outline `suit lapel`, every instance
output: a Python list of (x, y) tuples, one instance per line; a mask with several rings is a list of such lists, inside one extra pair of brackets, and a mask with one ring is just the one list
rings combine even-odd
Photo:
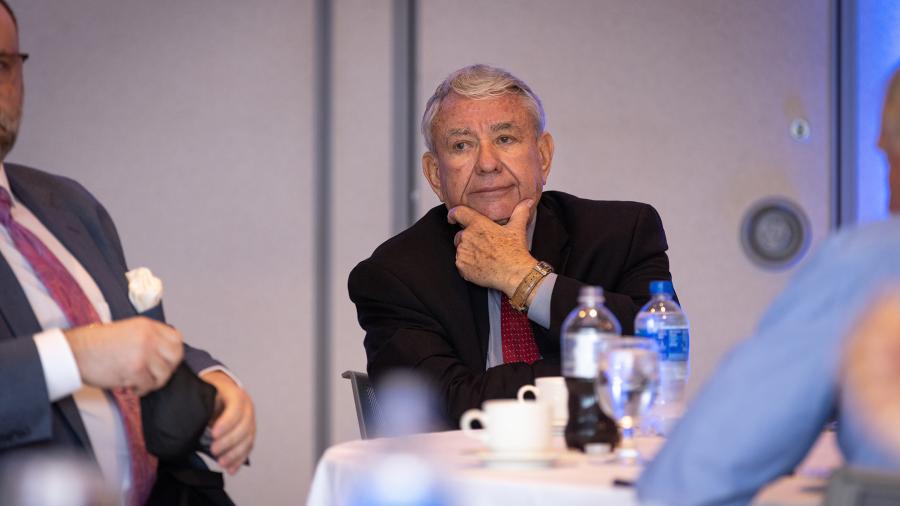
[[(122, 297), (114, 295), (117, 285), (113, 276), (83, 225), (74, 215), (62, 208), (58, 199), (51, 189), (20, 184), (16, 177), (16, 171), (7, 167), (7, 175), (12, 190), (15, 195), (81, 263), (98, 284), (114, 315), (122, 312), (121, 304), (115, 304), (111, 302)], [(4, 316), (13, 331), (13, 336), (30, 335), (39, 332), (41, 328), (19, 284), (7, 263), (3, 261), (0, 267), (0, 280), (6, 288), (0, 296)], [(69, 396), (58, 401), (55, 404), (89, 454), (93, 453), (92, 446), (78, 409), (73, 399)]]
[(568, 235), (563, 222), (549, 199), (545, 196), (540, 200), (532, 243), (532, 255), (540, 261), (544, 261), (553, 266), (556, 272), (564, 272), (570, 249), (568, 242)]
[(469, 298), (472, 305), (472, 312), (480, 347), (480, 356), (482, 361), (481, 368), (485, 367), (489, 343), (490, 335), (490, 323), (488, 309), (487, 289), (474, 284), (475, 283), (467, 283), (469, 294)]
[(480, 371), (485, 368), (490, 336), (490, 323), (487, 303), (487, 289), (464, 280), (455, 268), (455, 254), (456, 250), (453, 241), (456, 233), (461, 229), (457, 225), (445, 225), (448, 232), (449, 250), (448, 248), (449, 264), (453, 267), (455, 280), (463, 286), (454, 291), (460, 294), (460, 288), (467, 292), (470, 306), (468, 313), (473, 315), (473, 320), (480, 351), (478, 355), (480, 362)]
[[(15, 275), (4, 258), (0, 255), (0, 286), (5, 287), (0, 293), (0, 310), (10, 332), (6, 338), (14, 338), (18, 336), (29, 336), (39, 333), (42, 329)], [(68, 396), (58, 401), (54, 404), (67, 422), (89, 456), (93, 456), (93, 451), (91, 443), (77, 407), (72, 397)]]
[(124, 318), (135, 314), (127, 298), (127, 285), (123, 274), (111, 270), (110, 265), (85, 226), (71, 210), (64, 207), (61, 198), (51, 189), (30, 187), (17, 184), (13, 174), (8, 172), (11, 186), (17, 197), (65, 247), (79, 262), (91, 276), (99, 288), (109, 306), (113, 320)]
[(9, 335), (0, 334), (0, 338), (11, 338), (19, 336), (33, 335), (42, 329), (13, 271), (5, 259), (0, 254), (0, 284), (3, 288), (0, 292), (0, 311), (8, 329)]
[[(568, 235), (564, 223), (553, 205), (553, 201), (545, 194), (540, 200), (534, 232), (532, 239), (532, 256), (538, 260), (548, 262), (557, 273), (564, 273), (571, 248), (568, 242)], [(550, 343), (551, 336), (549, 331), (536, 323), (531, 322), (532, 330), (542, 354), (546, 356), (549, 350), (555, 349), (558, 343)]]

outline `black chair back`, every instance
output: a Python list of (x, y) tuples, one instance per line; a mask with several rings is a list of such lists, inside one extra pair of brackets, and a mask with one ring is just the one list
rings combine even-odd
[(362, 439), (368, 439), (376, 437), (377, 429), (380, 423), (381, 416), (374, 390), (370, 382), (367, 374), (356, 371), (349, 370), (342, 373), (342, 377), (350, 380), (359, 425), (360, 435)]

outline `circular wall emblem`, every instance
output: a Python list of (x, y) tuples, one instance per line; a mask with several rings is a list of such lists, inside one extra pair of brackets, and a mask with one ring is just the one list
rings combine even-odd
[(809, 246), (811, 233), (809, 221), (806, 215), (798, 205), (788, 199), (780, 197), (770, 197), (757, 202), (748, 210), (743, 219), (741, 237), (743, 249), (751, 261), (763, 268), (774, 270), (783, 269), (794, 265), (806, 252)]

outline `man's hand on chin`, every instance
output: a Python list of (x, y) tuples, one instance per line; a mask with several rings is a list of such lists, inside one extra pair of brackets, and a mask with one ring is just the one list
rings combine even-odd
[(203, 380), (213, 385), (217, 391), (214, 414), (210, 427), (213, 440), (210, 450), (215, 457), (218, 464), (230, 474), (234, 475), (247, 460), (253, 447), (256, 432), (254, 406), (249, 395), (226, 374), (220, 371), (212, 371), (201, 376)]
[(499, 225), (470, 207), (459, 205), (448, 212), (448, 222), (459, 225), (464, 229), (457, 233), (454, 240), (456, 247), (456, 265), (463, 278), (480, 286), (496, 289), (511, 297), (522, 280), (538, 262), (529, 252), (527, 242), (527, 228), (534, 200), (526, 199), (517, 204), (505, 225)]

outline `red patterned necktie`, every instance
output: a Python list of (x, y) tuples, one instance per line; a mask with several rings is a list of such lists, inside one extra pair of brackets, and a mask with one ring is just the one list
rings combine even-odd
[(541, 357), (527, 315), (513, 309), (506, 294), (501, 295), (501, 332), (503, 363), (524, 362), (531, 365)]
[[(40, 239), (29, 230), (14, 220), (11, 215), (12, 202), (8, 191), (0, 186), (0, 222), (7, 230), (15, 246), (28, 262), (51, 296), (63, 312), (71, 327), (90, 325), (101, 321), (93, 305), (70, 273)], [(128, 500), (129, 505), (141, 505), (145, 503), (155, 481), (157, 459), (148, 453), (144, 444), (139, 399), (130, 389), (116, 388), (111, 390), (124, 422), (131, 461), (131, 487)]]

